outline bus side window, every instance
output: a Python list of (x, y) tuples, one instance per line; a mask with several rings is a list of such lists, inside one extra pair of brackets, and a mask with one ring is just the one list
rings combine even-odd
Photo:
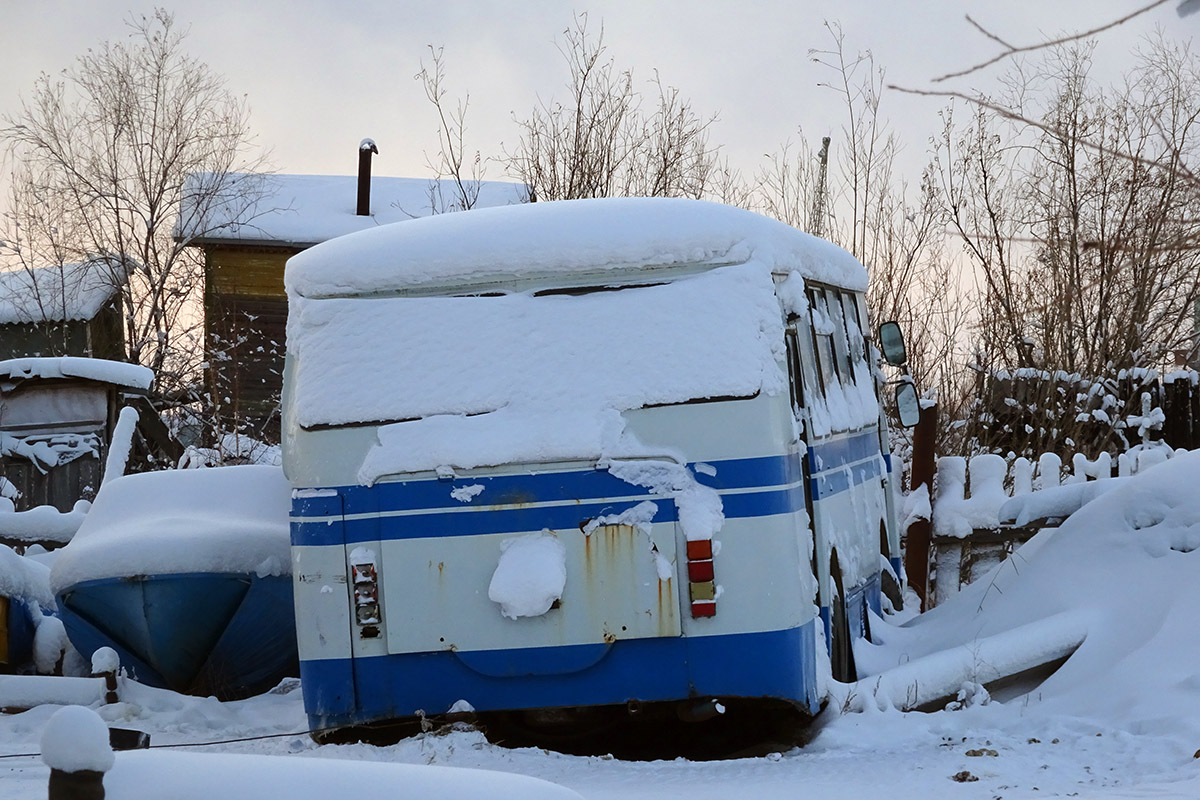
[(797, 409), (804, 407), (802, 360), (798, 333), (795, 320), (791, 320), (786, 328), (785, 337), (790, 384), (793, 406)]
[(833, 325), (828, 313), (823, 290), (808, 290), (813, 336), (814, 350), (818, 364), (823, 394), (829, 398), (830, 388), (839, 383), (833, 340)]
[(843, 305), (840, 294), (837, 290), (827, 290), (825, 294), (827, 301), (827, 309), (832, 319), (833, 332), (832, 336), (835, 352), (837, 356), (838, 371), (843, 380), (843, 386), (858, 382), (854, 367), (854, 362)]
[(860, 315), (857, 299), (852, 293), (842, 292), (841, 296), (849, 339), (851, 354), (854, 361), (867, 361), (866, 339), (863, 332), (867, 329)]

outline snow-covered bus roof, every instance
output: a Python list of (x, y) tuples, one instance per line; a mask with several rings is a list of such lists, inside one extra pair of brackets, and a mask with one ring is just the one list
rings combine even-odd
[(778, 272), (798, 271), (805, 279), (860, 290), (866, 289), (867, 271), (845, 250), (770, 218), (728, 206), (695, 200), (656, 198), (621, 198), (552, 202), (471, 210), (470, 214), (444, 214), (376, 228), (323, 243), (289, 259), (284, 279), (289, 294), (313, 298), (368, 294), (466, 293), (556, 279), (563, 285), (578, 283), (577, 278), (637, 270), (649, 278), (654, 272), (683, 266), (724, 265), (756, 261)]
[(286, 280), (289, 291), (287, 420), (307, 430), (361, 424), (380, 425), (377, 442), (358, 474), (368, 484), (380, 475), (454, 467), (628, 456), (639, 448), (625, 435), (625, 411), (705, 400), (776, 396), (786, 391), (783, 332), (785, 310), (795, 304), (776, 296), (776, 276), (784, 272), (790, 298), (807, 279), (854, 288), (865, 287), (866, 272), (846, 251), (775, 221), (738, 209), (689, 200), (626, 199), (577, 201), (483, 210), (410, 222), (333, 240), (289, 260)]

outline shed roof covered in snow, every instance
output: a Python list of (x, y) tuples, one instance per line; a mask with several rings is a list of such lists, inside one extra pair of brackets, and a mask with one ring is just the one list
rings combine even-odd
[[(410, 178), (380, 177), (371, 178), (371, 215), (356, 215), (357, 177), (284, 174), (264, 175), (234, 174), (219, 176), (202, 173), (188, 175), (176, 237), (194, 244), (227, 244), (284, 246), (302, 249), (342, 235), (393, 223), (461, 209), (456, 188), (451, 181)], [(473, 209), (527, 202), (529, 190), (522, 184), (492, 181), (471, 182), (468, 190), (479, 193)]]
[(106, 259), (94, 259), (89, 261), (0, 272), (0, 324), (22, 324), (82, 320), (90, 320), (113, 299), (125, 279), (127, 271), (116, 262)]
[(775, 220), (742, 209), (696, 200), (656, 198), (622, 198), (564, 201), (479, 209), (468, 215), (440, 215), (397, 226), (383, 226), (313, 248), (290, 259), (284, 281), (289, 293), (311, 298), (372, 293), (420, 293), (421, 289), (457, 287), (464, 291), (512, 284), (515, 279), (551, 275), (567, 284), (575, 276), (635, 269), (646, 275), (684, 265), (718, 266), (756, 261), (776, 271), (798, 271), (805, 279), (857, 289), (866, 289), (867, 272), (856, 259), (841, 248)]

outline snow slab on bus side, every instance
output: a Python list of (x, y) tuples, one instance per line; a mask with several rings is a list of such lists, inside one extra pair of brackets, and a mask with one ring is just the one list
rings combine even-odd
[(401, 292), (419, 287), (475, 286), (512, 281), (512, 277), (551, 274), (561, 277), (688, 264), (733, 264), (753, 260), (781, 273), (796, 270), (807, 279), (856, 290), (866, 290), (867, 272), (850, 254), (835, 245), (758, 214), (710, 202), (662, 198), (617, 198), (549, 202), (471, 210), (396, 223), (327, 241), (289, 259), (284, 279), (290, 298)]
[(256, 573), (261, 576), (289, 574), (291, 561), (289, 532), (290, 488), (280, 468), (267, 466), (236, 466), (144, 473), (121, 477), (104, 485), (74, 539), (62, 549), (51, 570), (50, 581), (54, 593), (82, 581), (105, 578), (196, 572)]
[(438, 297), (312, 300), (292, 297), (288, 347), (294, 358), (292, 381), (295, 420), (305, 426), (397, 421), (380, 429), (380, 447), (371, 452), (360, 476), (367, 483), (379, 475), (433, 469), (443, 464), (464, 468), (491, 464), (644, 455), (626, 436), (620, 411), (714, 397), (747, 397), (784, 391), (787, 379), (777, 360), (782, 356), (782, 319), (769, 268), (756, 263), (716, 269), (662, 285), (575, 296)]

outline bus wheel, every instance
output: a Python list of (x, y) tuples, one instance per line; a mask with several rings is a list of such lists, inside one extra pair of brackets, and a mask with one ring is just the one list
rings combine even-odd
[(839, 580), (831, 578), (833, 589), (830, 612), (831, 618), (831, 656), (832, 678), (843, 683), (852, 683), (857, 680), (849, 622)]
[(881, 592), (890, 602), (894, 611), (898, 611), (903, 610), (903, 596), (901, 587), (897, 578), (890, 568), (880, 570), (881, 588)]

